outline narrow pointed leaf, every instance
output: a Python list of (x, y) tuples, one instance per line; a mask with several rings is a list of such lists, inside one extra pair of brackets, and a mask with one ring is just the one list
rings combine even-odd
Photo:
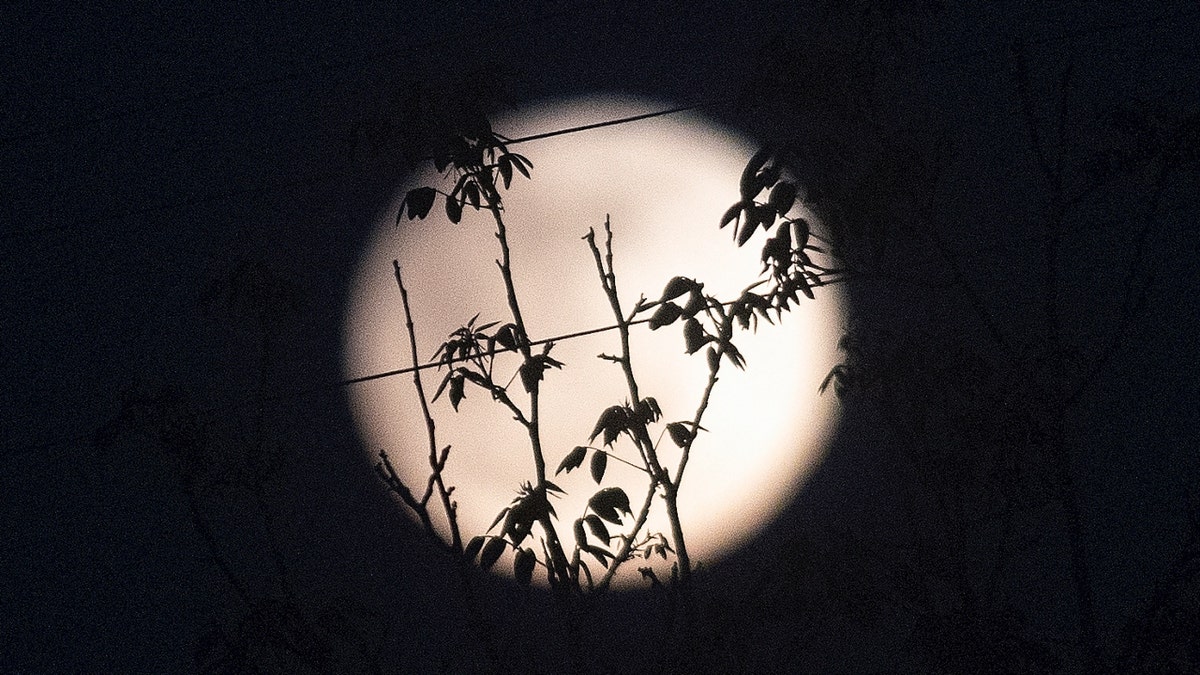
[(809, 300), (815, 299), (815, 296), (807, 280), (803, 274), (797, 274), (795, 278), (799, 289)]
[(443, 379), (438, 388), (434, 396), (431, 400), (431, 402), (436, 402), (441, 395), (445, 389), (447, 385), (452, 378), (454, 374), (453, 372), (448, 372)]
[(740, 352), (731, 342), (725, 345), (725, 356), (732, 362), (734, 366), (743, 371), (745, 367), (745, 362)]
[(468, 543), (463, 552), (464, 558), (469, 562), (473, 561), (481, 549), (485, 541), (485, 537), (481, 536), (474, 536)]
[(753, 200), (763, 188), (758, 178), (758, 174), (771, 155), (770, 149), (764, 147), (754, 154), (747, 164), (742, 173), (739, 186), (741, 195), (743, 200)]
[(564, 471), (568, 472), (579, 467), (582, 463), (586, 455), (587, 450), (587, 446), (577, 446), (564, 458), (556, 470), (555, 476)]
[(588, 514), (584, 519), (594, 535), (598, 538), (604, 541), (605, 545), (608, 545), (611, 539), (610, 535), (603, 521), (599, 517), (594, 514)]
[(728, 225), (736, 222), (743, 208), (743, 202), (738, 202), (729, 208), (721, 217), (719, 225), (719, 229), (722, 229)]
[(505, 189), (508, 189), (510, 185), (513, 173), (512, 160), (508, 155), (502, 155), (499, 160), (498, 165)]
[(577, 519), (574, 524), (573, 528), (576, 544), (578, 547), (583, 548), (587, 546), (587, 536), (583, 519)]
[(484, 545), (480, 557), (480, 567), (484, 570), (490, 569), (503, 553), (506, 546), (504, 540), (496, 537), (491, 537)]
[(608, 566), (608, 558), (612, 555), (608, 552), (595, 546), (584, 546), (583, 549), (593, 556), (606, 570)]
[(513, 163), (517, 170), (528, 179), (530, 174), (528, 169), (533, 167), (533, 165), (528, 159), (521, 155), (512, 153), (508, 156), (512, 157)]
[(487, 531), (491, 531), (498, 524), (504, 519), (510, 510), (510, 507), (504, 507), (490, 525)]
[(592, 478), (597, 484), (601, 483), (606, 469), (608, 457), (607, 452), (599, 451), (593, 454), (590, 464), (590, 469)]
[(456, 199), (448, 198), (445, 201), (445, 208), (448, 219), (453, 223), (458, 224), (461, 220), (462, 210), (462, 206)]
[(463, 195), (466, 202), (470, 203), (474, 209), (478, 210), (480, 206), (480, 194), (479, 189), (476, 183), (470, 182), (465, 185), (463, 191)]

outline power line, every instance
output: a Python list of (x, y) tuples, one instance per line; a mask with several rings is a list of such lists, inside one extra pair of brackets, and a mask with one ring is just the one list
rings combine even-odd
[(548, 132), (531, 135), (506, 141), (506, 145), (516, 144), (590, 130), (648, 119), (660, 116), (690, 111), (735, 100), (731, 98), (703, 102), (622, 118), (579, 126)]
[[(459, 357), (442, 361), (432, 362), (367, 375), (343, 380), (328, 386), (338, 388), (433, 368), (437, 368), (454, 363), (472, 360), (475, 357)], [(614, 324), (608, 326), (578, 331), (553, 337), (530, 341), (528, 346), (538, 346), (610, 331), (618, 329), (620, 325)], [(500, 347), (491, 351), (489, 355), (516, 351), (515, 348)], [(652, 318), (646, 318), (630, 321), (626, 325), (630, 326), (648, 323)]]

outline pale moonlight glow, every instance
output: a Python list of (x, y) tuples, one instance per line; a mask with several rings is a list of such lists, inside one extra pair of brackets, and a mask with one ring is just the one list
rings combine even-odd
[[(516, 284), (531, 337), (537, 340), (614, 323), (583, 235), (592, 227), (602, 234), (606, 214), (611, 215), (618, 286), (624, 308), (631, 308), (641, 294), (655, 300), (671, 277), (682, 274), (704, 282), (706, 291), (730, 299), (759, 274), (761, 237), (739, 250), (717, 223), (723, 211), (737, 200), (738, 177), (757, 146), (695, 114), (677, 114), (511, 146), (533, 162), (532, 181), (519, 177), (503, 196)], [(681, 516), (692, 560), (710, 564), (750, 539), (792, 499), (823, 453), (836, 418), (832, 396), (817, 396), (818, 384), (837, 360), (835, 347), (840, 327), (838, 297), (824, 287), (775, 325), (760, 323), (757, 333), (742, 332), (735, 341), (748, 361), (745, 372), (725, 366), (686, 471), (680, 498)], [(496, 260), (500, 254), (488, 214), (467, 209), (461, 224), (450, 225), (438, 200), (429, 219), (395, 224), (400, 198), (410, 186), (451, 186), (430, 169), (399, 188), (394, 202), (381, 212), (355, 278), (345, 324), (345, 376), (354, 377), (412, 365), (391, 260), (399, 259), (409, 290), (421, 359), (428, 360), (450, 332), (480, 312), (479, 322), (510, 321)], [(484, 531), (523, 481), (534, 480), (533, 462), (523, 429), (482, 390), (470, 387), (457, 415), (443, 397), (434, 406), (439, 446), (453, 445), (445, 475), (455, 491), (464, 540)], [(629, 398), (619, 366), (596, 358), (600, 352), (619, 353), (616, 331), (558, 343), (551, 354), (567, 366), (547, 373), (542, 392), (543, 445), (551, 472), (574, 446), (584, 444), (601, 410)], [(419, 493), (428, 475), (426, 431), (409, 374), (352, 386), (349, 398), (372, 463), (386, 449), (404, 480)], [(686, 356), (679, 324), (655, 332), (635, 327), (632, 354), (642, 394), (659, 400), (666, 421), (691, 420), (707, 375), (703, 353)], [(667, 108), (662, 102), (607, 97), (548, 103), (495, 122), (495, 131), (512, 138)], [(596, 489), (585, 466), (554, 479), (569, 495), (554, 502), (564, 543), (570, 543), (572, 524)], [(645, 475), (611, 460), (603, 484), (624, 486), (636, 508), (645, 494)], [(515, 355), (497, 361), (497, 380), (505, 380), (519, 365)], [(666, 467), (675, 467), (677, 449), (666, 439), (659, 446)], [(431, 396), (443, 374), (427, 369), (422, 378)], [(652, 517), (646, 530), (669, 533), (664, 517)], [(637, 452), (625, 441), (615, 451), (633, 462)], [(627, 564), (622, 580), (635, 580), (640, 562)], [(511, 575), (511, 556), (505, 555), (495, 568)]]

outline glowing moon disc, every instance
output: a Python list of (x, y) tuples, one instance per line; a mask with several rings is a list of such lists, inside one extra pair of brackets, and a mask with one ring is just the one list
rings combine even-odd
[[(656, 300), (668, 279), (679, 274), (700, 280), (708, 293), (731, 300), (760, 274), (761, 234), (740, 250), (717, 224), (722, 213), (738, 199), (738, 176), (757, 146), (695, 114), (677, 114), (529, 142), (509, 148), (533, 161), (532, 180), (518, 176), (503, 197), (515, 282), (531, 337), (538, 340), (613, 324), (613, 317), (583, 235), (594, 227), (602, 244), (605, 215), (611, 214), (617, 283), (626, 313), (641, 295)], [(692, 560), (710, 564), (751, 538), (790, 501), (823, 452), (835, 420), (833, 397), (818, 397), (817, 385), (837, 360), (835, 345), (841, 320), (837, 297), (829, 288), (821, 288), (815, 301), (804, 301), (778, 324), (739, 333), (734, 340), (748, 362), (744, 372), (725, 365), (702, 423), (707, 430), (694, 445), (680, 491), (681, 520)], [(399, 200), (409, 187), (432, 184), (448, 192), (450, 180), (429, 170), (406, 184), (382, 213), (356, 275), (345, 322), (345, 375), (353, 377), (409, 366), (411, 361), (392, 260), (399, 259), (410, 295), (421, 359), (429, 359), (448, 334), (479, 312), (479, 323), (511, 320), (495, 259), (501, 257), (488, 213), (467, 209), (461, 224), (449, 224), (439, 199), (428, 219), (395, 224)], [(439, 446), (452, 445), (445, 475), (454, 492), (463, 540), (484, 532), (523, 481), (534, 481), (533, 461), (524, 429), (483, 390), (470, 386), (457, 414), (443, 396), (434, 406)], [(547, 372), (542, 391), (542, 438), (551, 472), (574, 446), (585, 445), (601, 410), (629, 399), (621, 368), (596, 356), (620, 353), (617, 334), (613, 331), (558, 342), (551, 354), (567, 367)], [(372, 463), (384, 449), (411, 490), (420, 495), (428, 478), (428, 440), (410, 374), (352, 386), (349, 399)], [(667, 421), (692, 419), (708, 373), (703, 352), (686, 356), (679, 323), (654, 332), (634, 327), (631, 352), (642, 395), (656, 397)], [(591, 98), (541, 105), (493, 124), (497, 132), (511, 138), (640, 114), (668, 107), (657, 101)], [(570, 545), (572, 525), (597, 487), (586, 467), (553, 478), (569, 495), (555, 502), (561, 538)], [(646, 475), (611, 460), (602, 484), (624, 487), (636, 509), (646, 494)], [(495, 380), (504, 383), (519, 365), (513, 354), (497, 359)], [(644, 532), (670, 533), (659, 500)], [(664, 436), (658, 447), (665, 466), (675, 469), (679, 450)], [(430, 396), (446, 372), (426, 370), (422, 377)], [(636, 450), (624, 440), (613, 451), (636, 464)], [(518, 380), (508, 390), (526, 409), (529, 403)], [(446, 533), (444, 515), (432, 499), (433, 520)], [(625, 565), (623, 580), (636, 579), (639, 562)], [(495, 568), (511, 574), (511, 557), (506, 555)]]

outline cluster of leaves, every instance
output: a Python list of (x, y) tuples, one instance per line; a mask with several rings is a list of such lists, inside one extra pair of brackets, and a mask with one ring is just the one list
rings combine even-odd
[[(514, 573), (520, 583), (529, 583), (537, 558), (532, 549), (522, 547), (534, 524), (546, 517), (559, 517), (547, 497), (564, 493), (555, 483), (547, 481), (544, 492), (527, 483), (522, 486), (516, 498), (499, 513), (487, 531), (496, 533), (474, 537), (465, 550), (466, 559), (473, 560), (478, 556), (480, 567), (490, 569), (508, 547), (514, 550)], [(632, 537), (635, 533), (613, 534), (609, 526), (625, 526), (624, 516), (633, 516), (629, 495), (620, 486), (599, 487), (590, 498), (583, 512), (573, 523), (574, 549), (568, 578), (578, 584), (581, 574), (591, 588), (596, 582), (581, 554), (588, 554), (607, 570), (619, 554), (611, 548), (615, 537)], [(623, 434), (636, 443), (648, 436), (647, 425), (660, 422), (662, 412), (656, 400), (649, 396), (635, 405), (611, 406), (602, 412), (588, 440), (592, 444), (599, 436), (604, 447), (578, 446), (566, 455), (555, 471), (556, 476), (580, 468), (591, 452), (589, 466), (592, 479), (598, 485), (602, 485), (610, 457), (616, 457), (612, 447)], [(639, 552), (647, 559), (653, 552), (666, 559), (666, 553), (673, 550), (662, 533), (654, 533), (629, 547), (625, 560)], [(693, 435), (683, 422), (672, 422), (665, 427), (674, 442), (680, 445)], [(546, 564), (549, 582), (553, 585), (557, 582), (551, 567)], [(642, 467), (617, 457), (618, 460), (644, 471)], [(550, 551), (543, 551), (548, 561)]]
[[(455, 224), (461, 221), (464, 209), (468, 206), (475, 209), (501, 209), (497, 178), (508, 190), (516, 172), (528, 179), (533, 165), (526, 157), (509, 151), (502, 137), (494, 133), (486, 120), (482, 120), (478, 128), (465, 134), (457, 136), (433, 158), (435, 167), (440, 174), (450, 168), (458, 178), (449, 193), (443, 193), (446, 216)], [(430, 213), (440, 191), (432, 187), (424, 186), (407, 191), (397, 215), (397, 225), (406, 215), (408, 220), (423, 219)]]
[[(802, 217), (789, 217), (799, 199), (800, 189), (797, 183), (784, 177), (784, 152), (766, 148), (755, 154), (744, 169), (740, 182), (740, 199), (721, 216), (719, 228), (733, 225), (734, 240), (742, 247), (761, 229), (769, 235), (762, 248), (761, 259), (766, 277), (746, 288), (736, 300), (727, 303), (703, 292), (703, 284), (691, 278), (675, 277), (668, 282), (658, 302), (639, 304), (638, 311), (655, 308), (648, 322), (652, 331), (682, 320), (686, 354), (693, 354), (709, 345), (706, 355), (711, 369), (715, 370), (722, 355), (740, 369), (745, 367), (744, 359), (732, 342), (732, 327), (735, 322), (741, 329), (756, 329), (760, 317), (772, 324), (804, 297), (814, 299), (813, 288), (835, 282), (841, 271), (817, 264), (810, 256), (810, 252), (826, 254), (826, 249), (809, 242), (814, 238), (808, 221)], [(766, 291), (757, 290), (766, 283)], [(765, 200), (759, 199), (766, 192)]]
[[(470, 382), (488, 391), (494, 399), (501, 400), (508, 385), (498, 385), (493, 378), (495, 358), (498, 353), (517, 351), (522, 346), (527, 346), (528, 341), (516, 323), (508, 322), (496, 328), (499, 322), (491, 322), (475, 327), (478, 313), (463, 326), (455, 330), (437, 350), (433, 358), (440, 368), (448, 368), (434, 396), (434, 402), (448, 389), (449, 399), (456, 412), (460, 403), (465, 397), (465, 383)], [(562, 368), (564, 364), (549, 355), (555, 343), (545, 342), (541, 354), (531, 354), (517, 371), (526, 392), (532, 391), (536, 383), (544, 379), (544, 372), (550, 368)]]

